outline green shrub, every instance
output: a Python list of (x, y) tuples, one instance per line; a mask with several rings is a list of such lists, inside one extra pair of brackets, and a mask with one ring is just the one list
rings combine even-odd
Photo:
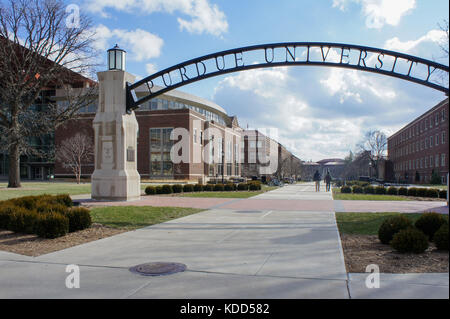
[(204, 188), (203, 186), (204, 191), (213, 191), (214, 189), (214, 185), (212, 184), (206, 184), (205, 186), (204, 184)]
[(163, 194), (163, 187), (160, 185), (159, 185), (155, 187), (155, 190), (156, 194)]
[(404, 229), (395, 234), (391, 242), (391, 246), (398, 251), (404, 253), (421, 253), (425, 251), (428, 247), (428, 240), (426, 235), (421, 231), (415, 228), (411, 227), (410, 228)]
[(408, 189), (405, 187), (400, 187), (398, 190), (398, 195), (407, 196), (408, 194)]
[(0, 229), (6, 229), (6, 231), (9, 227), (10, 220), (11, 216), (18, 207), (13, 205), (11, 202), (2, 202), (4, 203), (0, 203)]
[(447, 197), (447, 190), (440, 190), (439, 193), (439, 198), (441, 198), (446, 199)]
[(412, 226), (412, 222), (409, 219), (402, 215), (391, 217), (383, 221), (378, 231), (378, 237), (382, 244), (389, 244), (395, 234), (402, 230)]
[(68, 211), (64, 216), (68, 217), (69, 225), (69, 232), (73, 232), (85, 229), (90, 227), (92, 223), (92, 221), (90, 213), (88, 209), (83, 207), (76, 207), (69, 210)]
[(407, 195), (409, 196), (416, 197), (417, 195), (418, 188), (411, 187), (413, 188), (408, 188), (408, 193)]
[(148, 195), (152, 195), (156, 194), (156, 187), (154, 186), (147, 186), (145, 189), (145, 194)]
[(373, 186), (367, 185), (369, 186), (364, 187), (364, 189), (363, 189), (365, 194), (375, 194), (375, 188)]
[(249, 189), (249, 185), (246, 183), (240, 183), (237, 185), (237, 189), (240, 191), (248, 190)]
[(35, 204), (37, 200), (37, 196), (25, 196), (23, 197), (15, 198), (10, 201), (16, 206), (24, 208), (28, 210), (31, 210), (35, 208)]
[(195, 184), (194, 187), (194, 191), (197, 192), (203, 191), (204, 185), (199, 183), (197, 184)]
[(162, 187), (166, 186), (166, 188), (168, 189), (164, 190), (164, 194), (177, 193), (181, 193), (183, 190), (183, 185), (179, 184), (175, 184), (173, 185), (165, 185)]
[(215, 184), (214, 187), (214, 191), (224, 191), (224, 185), (222, 184)]
[(235, 189), (235, 185), (232, 183), (228, 183), (224, 185), (224, 190), (227, 191), (234, 191)]
[[(171, 185), (162, 185), (162, 194), (169, 194), (173, 193), (173, 186)], [(182, 186), (180, 185), (179, 185), (180, 187)]]
[(185, 184), (183, 187), (183, 192), (193, 192), (194, 190), (194, 185), (190, 184)]
[(253, 181), (248, 183), (249, 190), (254, 191), (261, 190), (261, 182), (257, 181)]
[(449, 227), (448, 223), (444, 223), (434, 235), (433, 240), (439, 250), (449, 250)]
[(352, 190), (350, 186), (342, 186), (340, 190), (341, 190), (341, 193), (351, 193)]
[(421, 215), (419, 219), (415, 222), (415, 226), (425, 234), (429, 237), (430, 240), (432, 240), (435, 233), (442, 225), (446, 223), (446, 219), (440, 214), (433, 212), (429, 212), (431, 213), (425, 213)]
[(416, 195), (418, 197), (427, 197), (427, 190), (428, 192), (427, 188), (420, 187), (422, 188), (417, 188)]
[(431, 188), (427, 189), (426, 193), (426, 197), (433, 198), (438, 198), (439, 196), (439, 191), (438, 189), (434, 189)]
[(67, 207), (71, 207), (73, 206), (73, 202), (69, 195), (67, 194), (59, 194), (61, 195), (56, 195), (55, 198), (56, 203), (58, 203)]
[(13, 232), (30, 234), (34, 233), (36, 225), (39, 215), (37, 212), (20, 207), (18, 208), (10, 215), (8, 228), (6, 229), (13, 231)]
[(382, 195), (386, 194), (386, 188), (383, 186), (377, 186), (375, 189), (375, 194)]
[(38, 201), (37, 203), (36, 201), (36, 211), (39, 213), (47, 213), (51, 212), (58, 213), (63, 215), (70, 209), (66, 206), (61, 204), (54, 203), (56, 204), (51, 203)]
[(398, 189), (396, 187), (392, 187), (392, 186), (387, 189), (387, 194), (390, 195), (398, 195)]
[(360, 194), (363, 193), (363, 189), (362, 187), (358, 185), (354, 185), (352, 188), (352, 192), (356, 194)]
[(69, 231), (69, 219), (61, 214), (55, 213), (50, 213), (46, 214), (40, 214), (37, 220), (36, 229), (36, 233), (39, 237), (48, 238), (54, 238), (58, 237), (63, 236)]

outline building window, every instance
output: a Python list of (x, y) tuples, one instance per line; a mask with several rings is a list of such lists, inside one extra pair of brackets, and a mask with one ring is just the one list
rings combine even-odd
[(170, 157), (170, 153), (173, 143), (174, 142), (170, 140), (170, 136), (173, 129), (171, 128), (151, 128), (150, 131), (150, 163), (151, 175), (156, 176), (168, 176), (173, 175), (173, 164)]
[(433, 166), (433, 156), (430, 156), (429, 159), (429, 163), (431, 169)]
[(197, 129), (194, 128), (193, 139), (194, 143), (197, 143)]
[(435, 125), (438, 125), (439, 121), (439, 115), (437, 112), (435, 115)]
[(255, 148), (256, 145), (255, 141), (250, 141), (249, 144), (250, 142), (249, 147), (251, 148)]
[(427, 168), (428, 168), (428, 159), (429, 158), (425, 157), (424, 162), (424, 167)]
[(439, 134), (436, 134), (435, 143), (436, 146), (440, 145), (439, 144)]
[(434, 146), (433, 145), (433, 136), (430, 136), (429, 140), (430, 138), (430, 147)]
[(445, 163), (446, 165), (445, 158), (445, 154), (441, 154), (441, 167), (445, 167), (446, 166)]
[(445, 144), (445, 132), (446, 131), (442, 132), (441, 137), (441, 144)]
[(435, 156), (435, 166), (436, 168), (439, 167), (439, 156), (437, 153)]
[(227, 176), (231, 176), (232, 174), (232, 163), (227, 163)]
[(258, 141), (257, 144), (257, 148), (262, 148), (262, 141)]
[(445, 111), (443, 108), (441, 111), (441, 122), (444, 122), (445, 120)]

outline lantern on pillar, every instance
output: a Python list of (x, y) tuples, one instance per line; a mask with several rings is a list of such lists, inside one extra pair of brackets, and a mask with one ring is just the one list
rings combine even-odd
[(108, 70), (120, 70), (125, 71), (125, 61), (126, 51), (122, 49), (116, 44), (115, 46), (107, 51), (108, 53)]

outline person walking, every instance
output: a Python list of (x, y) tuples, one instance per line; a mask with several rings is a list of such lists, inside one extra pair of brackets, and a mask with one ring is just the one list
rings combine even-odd
[(314, 174), (313, 179), (315, 182), (315, 190), (316, 192), (320, 192), (320, 182), (321, 178), (320, 174), (318, 170), (316, 170), (316, 172)]
[(330, 191), (331, 187), (331, 184), (332, 178), (330, 174), (329, 170), (327, 170), (327, 173), (324, 180), (325, 180), (326, 186), (326, 190), (327, 192)]

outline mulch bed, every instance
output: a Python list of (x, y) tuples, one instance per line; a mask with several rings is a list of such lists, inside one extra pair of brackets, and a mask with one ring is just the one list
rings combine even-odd
[(120, 229), (103, 226), (103, 225), (94, 223), (90, 228), (68, 234), (59, 238), (51, 239), (40, 238), (36, 235), (30, 234), (20, 234), (4, 230), (0, 230), (0, 250), (6, 251), (23, 255), (32, 256), (37, 256), (60, 250), (115, 235), (127, 231), (126, 229)]
[(381, 273), (444, 273), (449, 271), (449, 251), (438, 251), (432, 242), (428, 248), (423, 254), (409, 254), (399, 253), (389, 246), (381, 243), (376, 235), (349, 235), (341, 234), (341, 238), (344, 254), (347, 272), (354, 273), (365, 273), (367, 264), (378, 264)]

